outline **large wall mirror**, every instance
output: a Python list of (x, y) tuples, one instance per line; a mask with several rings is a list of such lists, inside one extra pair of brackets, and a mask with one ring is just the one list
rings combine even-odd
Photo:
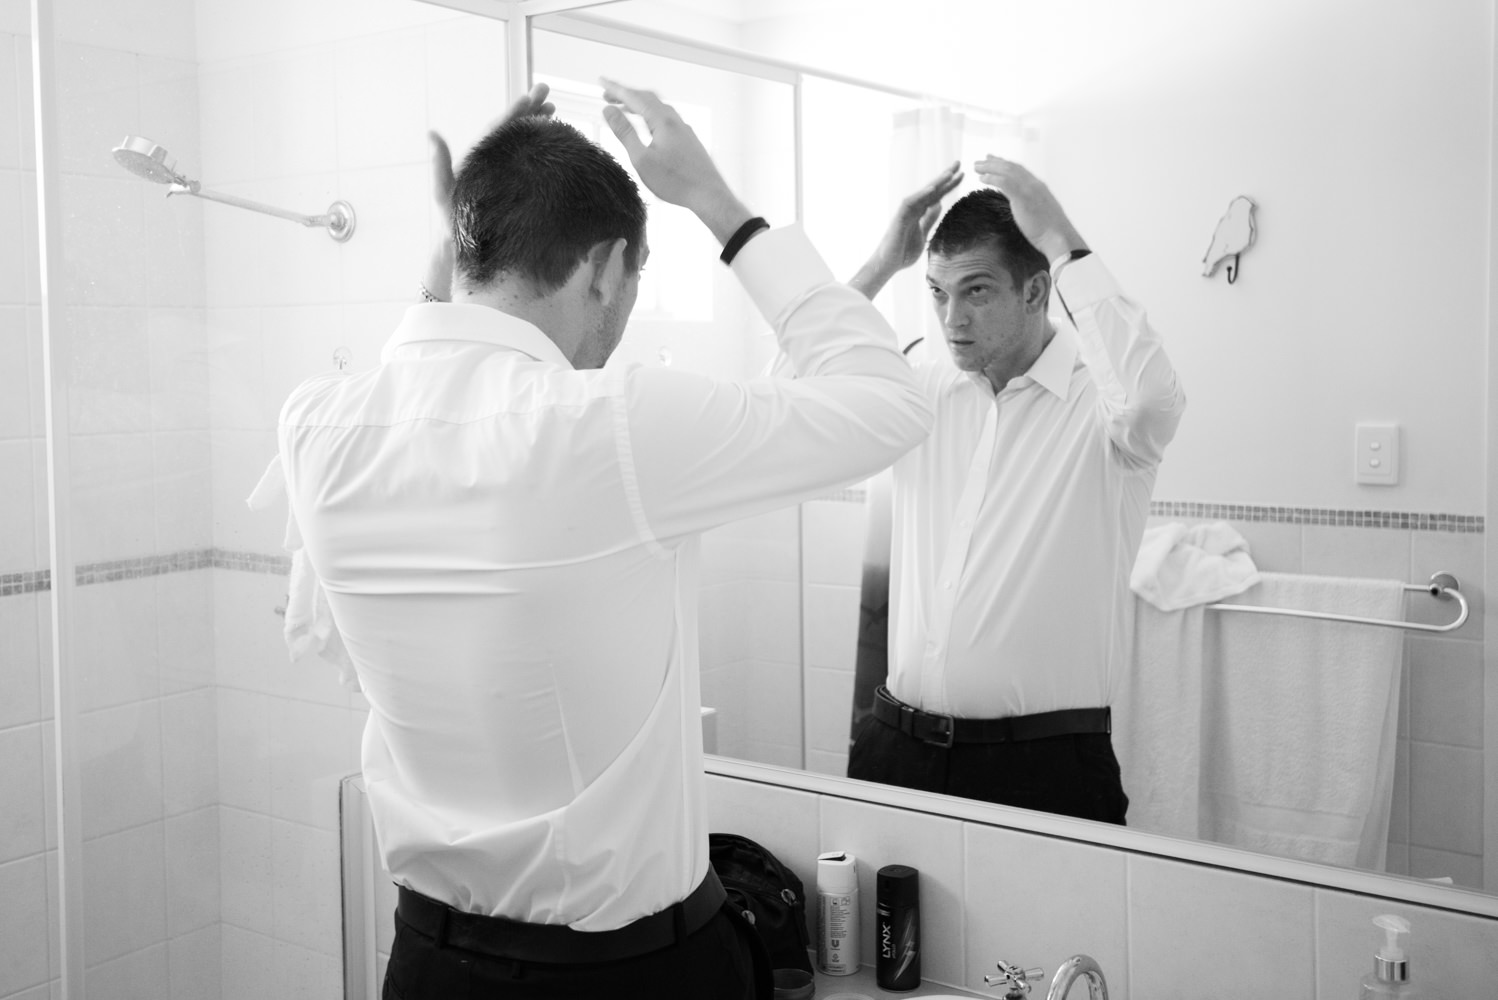
[[(838, 275), (850, 276), (872, 247), (899, 197), (947, 163), (993, 152), (1023, 160), (1047, 181), (1130, 295), (1150, 309), (1192, 400), (1156, 483), (1154, 520), (1230, 521), (1266, 571), (1422, 581), (1439, 570), (1457, 575), (1474, 613), (1456, 632), (1405, 637), (1388, 856), (1377, 873), (1298, 866), (1290, 876), (1490, 913), (1498, 886), (1498, 687), (1484, 639), (1489, 457), (1482, 430), (1488, 419), (1494, 9), (1491, 0), (1418, 9), (1406, 4), (1077, 0), (1063, 4), (946, 0), (920, 5), (847, 0), (619, 0), (601, 3), (534, 1), (503, 5), (530, 17), (524, 77), (552, 83), (561, 115), (599, 136), (596, 77), (604, 74), (655, 90), (681, 107), (756, 210), (779, 221), (801, 220)], [(702, 657), (704, 701), (715, 709), (716, 744), (722, 756), (765, 766), (755, 777), (851, 794), (844, 781), (871, 483), (860, 483), (792, 510), (713, 531), (703, 540)], [(773, 351), (761, 325), (723, 274), (692, 275), (693, 253), (666, 260), (667, 244), (691, 248), (706, 238), (664, 206), (651, 216), (661, 264), (620, 350), (618, 360), (753, 375)], [(1015, 826), (1273, 873), (1278, 861), (1137, 832), (1018, 812)], [(1237, 195), (1258, 203), (1258, 238), (1232, 282), (1201, 272), (1216, 222)], [(1395, 487), (1353, 482), (1354, 426), (1367, 422), (1399, 424), (1404, 473)], [(878, 303), (906, 341), (925, 335), (930, 321), (918, 267), (887, 288)], [(1450, 618), (1450, 610), (1413, 596), (1405, 616), (1423, 624)], [(431, 0), (480, 13), (484, 0)], [(978, 807), (953, 799), (953, 816)]]

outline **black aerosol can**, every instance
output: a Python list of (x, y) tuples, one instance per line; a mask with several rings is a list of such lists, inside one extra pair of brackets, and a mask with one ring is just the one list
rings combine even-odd
[(891, 991), (910, 991), (921, 985), (918, 870), (904, 865), (889, 865), (878, 869), (876, 895), (877, 927), (876, 932), (877, 944), (876, 981), (880, 989)]

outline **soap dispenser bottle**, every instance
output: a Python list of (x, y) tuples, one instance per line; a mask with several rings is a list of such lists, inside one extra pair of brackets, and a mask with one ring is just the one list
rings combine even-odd
[(1374, 918), (1373, 923), (1383, 931), (1385, 936), (1384, 945), (1375, 953), (1375, 970), (1363, 978), (1359, 1000), (1417, 1000), (1420, 995), (1418, 988), (1411, 983), (1410, 968), (1407, 952), (1410, 923), (1397, 915), (1385, 914)]

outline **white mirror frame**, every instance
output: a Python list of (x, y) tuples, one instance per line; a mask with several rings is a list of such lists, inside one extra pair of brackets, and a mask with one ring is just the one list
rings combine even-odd
[[(1070, 818), (884, 786), (710, 755), (705, 769), (712, 774), (1000, 826), (1031, 833), (1114, 848), (1475, 915), (1498, 917), (1498, 642), (1498, 608), (1488, 601), (1484, 611), (1485, 727), (1484, 882), (1495, 894), (1442, 885), (1409, 877), (1329, 866), (1261, 854), (1223, 845), (1174, 838)], [(619, 0), (418, 0), (508, 22), (509, 92), (517, 95), (529, 89), (531, 77), (531, 19), (613, 3)], [(740, 56), (705, 45), (679, 41), (663, 43), (677, 49), (676, 57), (691, 49), (709, 66), (721, 59), (741, 64), (724, 68), (740, 69), (747, 62), (782, 71), (796, 67), (759, 56)], [(1489, 434), (1486, 453), (1487, 483), (1485, 526), (1498, 525), (1498, 434)], [(1498, 328), (1490, 305), (1487, 393), (1490, 408), (1498, 402)], [(1484, 592), (1493, 592), (1493, 567), (1498, 567), (1498, 539), (1488, 530), (1485, 541)], [(1498, 246), (1498, 201), (1490, 200), (1489, 247)], [(1490, 253), (1490, 290), (1498, 290), (1498, 257)], [(1493, 128), (1493, 160), (1498, 163), (1498, 128)], [(1494, 107), (1498, 109), (1498, 83), (1495, 79)], [(1488, 423), (1493, 428), (1495, 413), (1490, 409)], [(868, 81), (851, 81), (885, 90)], [(637, 33), (620, 29), (620, 36)]]

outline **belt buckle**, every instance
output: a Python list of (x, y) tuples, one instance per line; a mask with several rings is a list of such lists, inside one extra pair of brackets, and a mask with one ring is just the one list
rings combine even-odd
[(955, 743), (955, 721), (953, 716), (934, 713), (921, 713), (934, 722), (939, 721), (941, 725), (938, 735), (934, 737), (928, 734), (919, 737), (924, 743), (945, 749), (951, 749)]

